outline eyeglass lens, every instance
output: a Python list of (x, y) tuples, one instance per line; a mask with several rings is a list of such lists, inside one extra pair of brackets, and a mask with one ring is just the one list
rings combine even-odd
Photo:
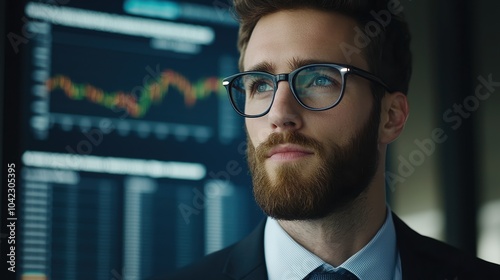
[[(336, 104), (341, 97), (342, 89), (342, 75), (338, 68), (330, 66), (312, 66), (301, 68), (291, 73), (289, 77), (290, 85), (295, 96), (302, 105), (311, 109), (322, 109), (330, 107)], [(275, 80), (275, 76), (267, 73), (259, 72), (252, 72), (242, 74), (233, 80), (230, 87), (230, 95), (234, 105), (239, 112), (249, 116), (254, 116), (263, 114), (269, 109), (272, 104), (277, 84)]]

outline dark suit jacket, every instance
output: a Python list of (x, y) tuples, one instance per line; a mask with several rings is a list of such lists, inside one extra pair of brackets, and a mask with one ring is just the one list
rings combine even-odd
[[(444, 243), (421, 235), (410, 228), (393, 213), (393, 217), (397, 239), (397, 244), (401, 260), (403, 279), (407, 280), (420, 279), (424, 280), (437, 279), (442, 280), (489, 279), (500, 280), (500, 266), (468, 255)], [(194, 279), (212, 280), (266, 280), (267, 276), (263, 243), (265, 220), (246, 238), (231, 246), (207, 256), (200, 261), (181, 270), (173, 276), (165, 279), (186, 280)]]

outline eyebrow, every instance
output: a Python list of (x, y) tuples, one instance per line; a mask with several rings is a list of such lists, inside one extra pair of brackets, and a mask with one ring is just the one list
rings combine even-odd
[[(302, 59), (297, 57), (293, 57), (288, 61), (288, 65), (291, 70), (292, 71), (300, 67), (311, 64), (328, 63), (334, 63), (323, 60), (313, 59)], [(262, 62), (253, 66), (247, 70), (245, 70), (245, 72), (250, 71), (260, 71), (265, 72), (272, 73), (276, 72), (274, 70), (276, 69), (275, 64), (268, 62)]]
[(245, 70), (245, 72), (250, 71), (260, 71), (272, 73), (275, 68), (274, 64), (267, 62), (262, 62), (253, 66), (247, 70)]
[(303, 59), (295, 57), (291, 59), (288, 62), (289, 67), (293, 70), (310, 64), (311, 64), (330, 63), (332, 63), (324, 60), (308, 59)]

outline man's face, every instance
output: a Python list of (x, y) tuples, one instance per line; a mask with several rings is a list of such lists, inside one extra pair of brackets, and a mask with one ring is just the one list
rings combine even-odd
[[(317, 112), (306, 110), (294, 98), (287, 82), (279, 82), (273, 106), (268, 114), (259, 118), (245, 120), (248, 136), (248, 159), (253, 179), (255, 197), (262, 209), (271, 217), (288, 220), (318, 219), (348, 205), (368, 187), (377, 168), (378, 160), (377, 140), (379, 119), (378, 111), (373, 111), (374, 102), (369, 82), (358, 76), (349, 75), (344, 96), (337, 106), (329, 110)], [(355, 20), (341, 15), (306, 9), (290, 11), (282, 11), (265, 16), (258, 22), (249, 41), (244, 58), (244, 70), (261, 70), (273, 73), (288, 73), (301, 66), (312, 63), (338, 63), (349, 64), (367, 70), (366, 61), (359, 55), (352, 55), (350, 64), (341, 49), (342, 42), (353, 45)]]

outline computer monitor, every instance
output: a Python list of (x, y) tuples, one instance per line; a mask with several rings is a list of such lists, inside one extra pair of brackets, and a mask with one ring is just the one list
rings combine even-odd
[(2, 266), (15, 267), (17, 279), (141, 279), (171, 272), (243, 237), (263, 218), (253, 200), (250, 179), (245, 162), (246, 139), (243, 120), (232, 109), (220, 79), (237, 72), (238, 56), (236, 48), (237, 23), (231, 12), (230, 1), (200, 1), (137, 0), (103, 1), (89, 0), (9, 1), (5, 2), (5, 32), (3, 37), (5, 53), (2, 164), (3, 183), (15, 176), (14, 183), (2, 185), (2, 225), (14, 224), (15, 230), (2, 226)]

